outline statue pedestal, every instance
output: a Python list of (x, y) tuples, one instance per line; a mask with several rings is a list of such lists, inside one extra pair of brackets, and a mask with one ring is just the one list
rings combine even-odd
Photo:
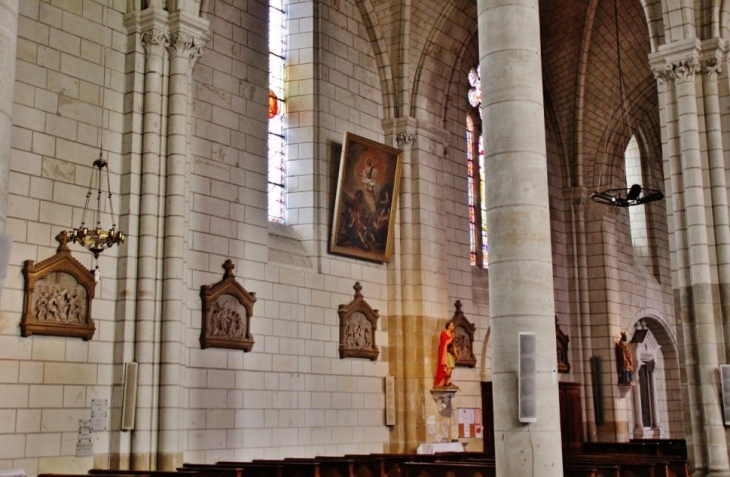
[(452, 400), (459, 388), (453, 387), (445, 387), (443, 388), (433, 388), (430, 392), (436, 405), (436, 414), (427, 416), (427, 436), (428, 442), (451, 442), (458, 436), (452, 436), (453, 413)]

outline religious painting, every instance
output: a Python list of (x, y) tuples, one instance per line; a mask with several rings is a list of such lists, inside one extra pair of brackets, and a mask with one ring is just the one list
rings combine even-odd
[(363, 358), (374, 360), (378, 359), (379, 351), (375, 341), (375, 333), (377, 329), (377, 321), (379, 317), (378, 310), (374, 310), (364, 299), (360, 282), (356, 282), (353, 287), (355, 291), (354, 299), (348, 304), (339, 306), (338, 313), (340, 320), (340, 339), (339, 352), (340, 358), (350, 357)]
[(95, 324), (91, 317), (91, 306), (95, 291), (94, 273), (86, 268), (72, 256), (67, 244), (69, 239), (65, 230), (55, 238), (60, 244), (55, 255), (37, 264), (30, 260), (24, 262), (23, 273), (25, 281), (23, 312), (20, 325), (21, 336), (28, 337), (34, 334), (81, 338), (85, 341), (91, 339), (95, 332)]
[(211, 348), (239, 349), (245, 352), (252, 350), (254, 339), (250, 332), (250, 321), (253, 314), (253, 306), (256, 300), (255, 293), (247, 292), (237, 281), (233, 272), (235, 266), (229, 258), (223, 265), (225, 271), (223, 279), (219, 282), (211, 286), (205, 285), (201, 287), (202, 309), (202, 321), (200, 342), (202, 349)]
[(402, 151), (387, 146), (350, 133), (346, 132), (341, 157), (329, 252), (379, 262), (388, 262), (391, 256), (395, 215), (398, 197), (402, 160)]

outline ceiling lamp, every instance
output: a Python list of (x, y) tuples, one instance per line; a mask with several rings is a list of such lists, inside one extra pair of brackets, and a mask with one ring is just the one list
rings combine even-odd
[[(662, 191), (657, 189), (642, 188), (641, 184), (634, 184), (629, 188), (612, 188), (594, 192), (590, 197), (593, 201), (597, 203), (615, 207), (628, 207), (645, 204), (663, 199), (664, 195)], [(622, 68), (619, 30), (618, 7), (618, 0), (614, 0), (614, 20), (616, 44), (617, 63), (619, 76), (619, 91), (621, 106), (621, 118), (622, 126), (628, 125), (629, 132), (633, 135), (630, 119), (626, 109), (627, 101), (624, 90), (625, 86)], [(599, 185), (601, 182), (602, 172), (599, 176)], [(608, 136), (605, 143), (608, 144)]]
[[(101, 137), (103, 129), (104, 103), (106, 84), (106, 69), (107, 44), (103, 50), (103, 75), (101, 91), (102, 124), (99, 130), (99, 158), (93, 162), (93, 170), (90, 180), (80, 225), (74, 229), (68, 231), (68, 237), (70, 242), (79, 244), (91, 251), (95, 259), (105, 250), (113, 246), (122, 244), (125, 239), (125, 233), (116, 229), (110, 184), (107, 160), (103, 159), (103, 149)], [(111, 227), (107, 230), (102, 227), (102, 214), (106, 212), (107, 203), (112, 223)], [(86, 222), (89, 211), (93, 214), (94, 227), (87, 227)], [(96, 204), (90, 208), (90, 202), (94, 189), (96, 193)], [(104, 26), (106, 29), (109, 8), (107, 1)], [(106, 172), (106, 180), (102, 177)], [(106, 191), (102, 190), (106, 185)], [(98, 271), (96, 275), (98, 279)]]
[(618, 207), (628, 207), (637, 205), (641, 205), (663, 199), (664, 195), (661, 190), (653, 189), (644, 189), (638, 184), (633, 184), (631, 188), (625, 189), (620, 188), (612, 189), (607, 189), (603, 191), (593, 193), (590, 198), (595, 202), (606, 205)]
[[(94, 169), (86, 196), (86, 200), (80, 226), (69, 231), (68, 236), (70, 241), (81, 245), (91, 251), (96, 260), (104, 250), (123, 243), (125, 239), (125, 233), (116, 229), (116, 223), (112, 223), (111, 229), (106, 230), (102, 228), (101, 219), (104, 203), (101, 196), (105, 195), (108, 202), (109, 212), (113, 220), (114, 214), (111, 197), (110, 184), (107, 162), (100, 156), (93, 164)], [(91, 209), (95, 225), (92, 229), (86, 226), (86, 217), (89, 210), (89, 205), (94, 189), (96, 189), (96, 207)], [(104, 182), (102, 176), (105, 171), (107, 192), (103, 191), (102, 186)]]

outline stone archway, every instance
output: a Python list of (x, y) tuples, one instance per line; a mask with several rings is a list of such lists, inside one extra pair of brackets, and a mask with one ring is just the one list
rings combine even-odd
[(630, 432), (633, 438), (679, 438), (683, 437), (681, 386), (679, 375), (679, 360), (675, 338), (664, 321), (656, 316), (642, 314), (640, 318), (633, 320), (629, 327), (635, 362), (634, 379), (637, 383), (632, 401), (632, 411), (629, 416)]

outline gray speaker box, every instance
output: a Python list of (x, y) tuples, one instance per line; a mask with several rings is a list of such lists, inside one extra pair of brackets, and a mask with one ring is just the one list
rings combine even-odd
[(135, 420), (138, 374), (138, 363), (134, 362), (125, 363), (124, 374), (123, 400), (122, 403), (122, 430), (134, 430)]
[(537, 384), (536, 380), (537, 376), (536, 367), (537, 356), (536, 351), (536, 336), (534, 332), (519, 332), (519, 339), (518, 350), (519, 362), (518, 397), (519, 421), (525, 423), (536, 422), (537, 418), (537, 395), (536, 390)]
[(720, 365), (721, 385), (722, 391), (723, 413), (724, 426), (730, 426), (730, 365), (724, 364), (726, 365)]

